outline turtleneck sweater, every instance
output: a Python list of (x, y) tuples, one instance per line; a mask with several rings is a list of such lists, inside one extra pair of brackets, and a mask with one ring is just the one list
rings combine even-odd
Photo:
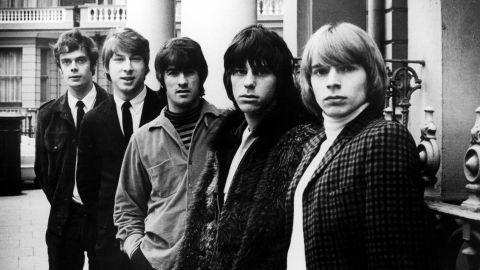
[(318, 152), (306, 169), (299, 182), (295, 191), (294, 198), (294, 209), (293, 226), (290, 245), (288, 250), (287, 265), (287, 270), (306, 270), (306, 263), (304, 237), (303, 226), (303, 205), (302, 200), (304, 191), (308, 185), (326, 153), (345, 126), (359, 115), (368, 106), (367, 102), (348, 115), (340, 118), (333, 118), (323, 113), (325, 134), (326, 134), (326, 139), (322, 142)]
[(191, 143), (191, 139), (197, 122), (200, 116), (201, 112), (202, 104), (189, 111), (180, 113), (175, 113), (168, 110), (168, 108), (165, 109), (165, 114), (166, 118), (170, 121), (175, 128), (179, 135), (183, 143), (187, 150), (189, 150)]

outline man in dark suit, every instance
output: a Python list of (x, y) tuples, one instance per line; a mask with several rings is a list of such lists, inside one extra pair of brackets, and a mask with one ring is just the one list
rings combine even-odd
[(50, 269), (83, 269), (86, 250), (89, 260), (89, 269), (96, 269), (93, 251), (93, 241), (94, 229), (93, 224), (87, 217), (83, 203), (79, 196), (75, 179), (77, 152), (77, 144), (78, 128), (85, 113), (99, 104), (108, 97), (107, 92), (92, 81), (98, 57), (98, 51), (93, 40), (76, 29), (72, 29), (63, 33), (59, 38), (53, 49), (57, 65), (67, 85), (67, 92), (58, 98), (43, 105), (39, 110), (36, 138), (35, 169), (36, 176), (51, 205), (46, 236)]
[(117, 230), (113, 223), (114, 198), (118, 182), (123, 157), (127, 145), (133, 132), (141, 126), (155, 118), (166, 104), (166, 98), (151, 90), (144, 84), (145, 76), (148, 72), (149, 54), (149, 44), (147, 40), (134, 30), (127, 28), (120, 28), (112, 31), (106, 38), (102, 53), (102, 58), (107, 74), (107, 78), (112, 82), (113, 96), (108, 99), (100, 106), (85, 116), (79, 142), (78, 179), (80, 196), (85, 203), (88, 215), (96, 219), (97, 227), (97, 236), (95, 249), (100, 269), (131, 269), (128, 257), (121, 250), (120, 243), (114, 238)]

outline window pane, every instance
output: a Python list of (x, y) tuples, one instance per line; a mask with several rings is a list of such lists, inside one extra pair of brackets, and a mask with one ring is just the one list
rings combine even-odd
[(21, 102), (22, 70), (22, 49), (5, 49), (1, 48), (0, 51), (0, 102)]

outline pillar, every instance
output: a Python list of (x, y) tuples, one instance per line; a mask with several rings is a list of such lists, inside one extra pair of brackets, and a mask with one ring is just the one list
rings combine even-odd
[(218, 107), (223, 108), (229, 107), (232, 103), (228, 100), (223, 83), (223, 56), (226, 50), (236, 33), (247, 26), (257, 22), (256, 0), (182, 0), (182, 27), (181, 31), (183, 36), (187, 36), (198, 42), (201, 46), (208, 64), (209, 74), (204, 85), (206, 92), (205, 98)]
[(378, 47), (383, 51), (384, 32), (385, 18), (385, 5), (384, 0), (367, 0), (367, 32), (370, 34), (377, 44)]
[(283, 11), (284, 9), (283, 37), (294, 57), (301, 57), (302, 55), (304, 45), (305, 45), (312, 33), (312, 22), (311, 5), (311, 0), (285, 0)]
[(145, 83), (150, 87), (155, 90), (159, 89), (160, 87), (155, 75), (154, 60), (157, 53), (166, 41), (174, 36), (175, 18), (175, 0), (162, 0), (158, 1), (142, 0), (127, 0), (127, 19), (126, 26), (135, 30), (149, 40), (150, 52), (150, 64), (149, 62), (150, 71), (146, 78)]

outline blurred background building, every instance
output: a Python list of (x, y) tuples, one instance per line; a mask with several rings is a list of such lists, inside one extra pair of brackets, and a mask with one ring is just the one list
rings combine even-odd
[[(474, 0), (239, 0), (0, 0), (0, 111), (15, 111), (24, 115), (23, 132), (31, 137), (35, 131), (36, 113), (41, 104), (62, 94), (65, 90), (49, 45), (55, 42), (61, 32), (76, 27), (89, 34), (101, 48), (109, 29), (119, 26), (133, 27), (151, 41), (151, 70), (146, 83), (154, 89), (160, 87), (154, 76), (153, 58), (166, 39), (176, 36), (190, 36), (201, 44), (209, 65), (209, 76), (206, 82), (206, 98), (220, 107), (230, 106), (222, 85), (223, 54), (235, 33), (249, 24), (260, 23), (282, 35), (295, 57), (300, 57), (304, 45), (313, 32), (326, 22), (347, 21), (356, 24), (368, 31), (378, 43), (389, 67), (391, 79), (390, 86), (386, 91), (387, 107), (385, 113), (386, 117), (406, 124), (418, 144), (426, 187), (425, 198), (430, 207), (436, 211), (444, 248), (439, 260), (444, 260), (445, 269), (480, 269), (480, 109), (475, 112), (480, 103), (480, 1)], [(100, 60), (94, 79), (103, 87), (111, 89)]]

